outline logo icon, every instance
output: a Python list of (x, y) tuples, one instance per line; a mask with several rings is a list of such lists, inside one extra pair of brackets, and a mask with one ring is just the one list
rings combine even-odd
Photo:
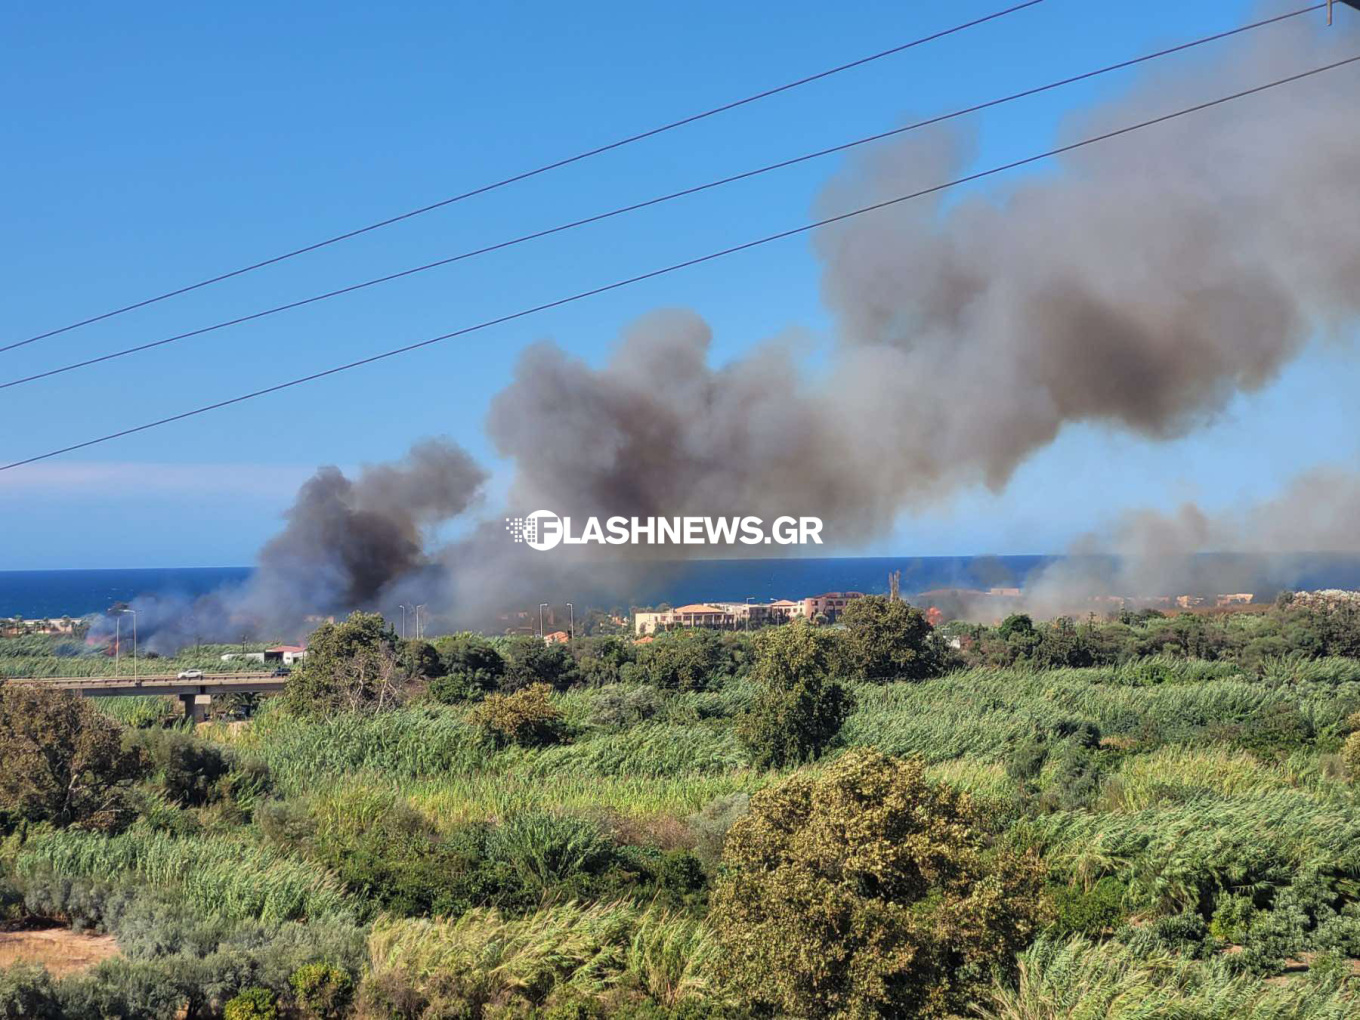
[(506, 530), (510, 532), (515, 542), (526, 544), (537, 551), (545, 551), (554, 548), (562, 541), (564, 528), (558, 515), (551, 511), (541, 510), (531, 513), (526, 517), (506, 518)]

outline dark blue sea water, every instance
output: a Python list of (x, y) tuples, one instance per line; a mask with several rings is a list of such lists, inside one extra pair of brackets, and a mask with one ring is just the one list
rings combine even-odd
[(27, 618), (81, 616), (106, 610), (115, 602), (129, 602), (140, 594), (172, 594), (193, 597), (213, 591), (226, 584), (239, 582), (251, 575), (251, 568), (228, 567), (224, 568), (190, 568), (0, 571), (0, 616), (23, 616)]
[[(1059, 557), (1029, 556), (824, 558), (696, 561), (657, 570), (657, 585), (636, 591), (627, 601), (635, 605), (721, 600), (799, 598), (835, 590), (886, 592), (889, 571), (901, 571), (901, 591), (907, 595), (938, 588), (1023, 587), (1028, 574)], [(0, 571), (0, 616), (48, 617), (102, 612), (115, 602), (150, 594), (194, 597), (245, 580), (253, 572), (247, 567), (26, 571)], [(1328, 555), (1272, 558), (1268, 562), (1262, 557), (1198, 557), (1222, 583), (1221, 591), (1254, 590), (1262, 598), (1272, 597), (1280, 585), (1299, 589), (1360, 588), (1360, 557)]]
[[(904, 594), (940, 587), (985, 587), (1021, 585), (1026, 574), (1049, 558), (1034, 556), (1005, 557), (844, 558), (699, 561), (657, 572), (661, 580), (654, 590), (639, 590), (630, 601), (636, 604), (681, 603), (705, 600), (799, 598), (832, 590), (887, 591), (889, 570), (901, 570)], [(78, 616), (105, 611), (111, 604), (147, 594), (197, 596), (250, 577), (251, 567), (22, 571), (0, 571), (0, 616), (48, 617), (65, 615)]]

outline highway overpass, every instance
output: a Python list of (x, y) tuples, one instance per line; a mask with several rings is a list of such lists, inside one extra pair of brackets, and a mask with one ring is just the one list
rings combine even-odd
[(85, 697), (152, 696), (177, 696), (184, 706), (186, 718), (199, 722), (205, 720), (212, 698), (241, 693), (273, 694), (283, 690), (287, 678), (270, 672), (238, 673), (207, 673), (192, 679), (181, 679), (177, 674), (149, 674), (140, 676), (92, 677), (9, 678), (5, 683), (47, 690), (69, 691)]

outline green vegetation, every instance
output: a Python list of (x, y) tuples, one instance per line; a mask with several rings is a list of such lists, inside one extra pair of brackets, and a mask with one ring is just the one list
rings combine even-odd
[(1014, 952), (1029, 943), (1037, 928), (1042, 865), (1035, 854), (1018, 857), (988, 848), (984, 823), (966, 794), (926, 782), (920, 762), (905, 762), (874, 752), (855, 749), (816, 777), (800, 774), (752, 798), (750, 813), (729, 831), (723, 856), (724, 874), (709, 913), (735, 988), (749, 1001), (772, 1007), (782, 1015), (851, 1017), (885, 1015), (941, 1017), (959, 1013), (987, 980), (1010, 969)]
[(403, 643), (381, 618), (361, 615), (324, 629), (285, 696), (266, 700), (250, 720), (186, 728), (151, 699), (101, 702), (0, 687), (0, 919), (112, 933), (122, 955), (59, 978), (31, 966), (0, 967), (0, 1018), (411, 1018), (638, 1018), (977, 1016), (997, 1020), (1157, 1016), (1333, 1019), (1360, 1014), (1360, 675), (1346, 610), (1285, 603), (1257, 614), (1046, 623), (1015, 617), (996, 628), (930, 628), (922, 614), (886, 600), (867, 601), (841, 624), (734, 633), (671, 633), (641, 645), (608, 633), (564, 645), (471, 635)]
[(1066, 617), (1038, 624), (1025, 615), (1013, 615), (994, 628), (953, 622), (944, 631), (959, 642), (961, 660), (970, 665), (986, 666), (1079, 667), (1133, 663), (1154, 656), (1183, 661), (1228, 662), (1260, 675), (1288, 674), (1300, 669), (1356, 680), (1360, 678), (1360, 602), (1296, 599), (1286, 592), (1273, 607), (1261, 607), (1255, 612), (1166, 614), (1156, 610), (1122, 611), (1103, 621), (1092, 614), (1080, 622)]
[(77, 826), (108, 831), (119, 829), (130, 820), (130, 786), (145, 770), (144, 757), (135, 749), (124, 748), (119, 726), (96, 711), (89, 703), (70, 693), (51, 694), (24, 687), (0, 687), (0, 815), (0, 819), (49, 822), (58, 827)]
[(130, 678), (135, 673), (164, 675), (192, 669), (217, 672), (257, 671), (262, 667), (258, 661), (244, 659), (220, 660), (223, 655), (262, 651), (267, 645), (256, 642), (229, 644), (203, 644), (186, 646), (172, 656), (162, 655), (143, 647), (134, 661), (131, 639), (125, 632), (121, 654), (115, 659), (112, 634), (101, 637), (98, 641), (78, 640), (70, 636), (30, 635), (0, 639), (0, 679), (8, 677), (74, 677), (122, 675)]
[(819, 757), (838, 733), (851, 707), (851, 699), (843, 685), (828, 679), (834, 655), (834, 640), (827, 632), (802, 622), (760, 632), (756, 641), (756, 665), (753, 677), (760, 689), (749, 708), (741, 714), (737, 726), (738, 735), (750, 753), (753, 764), (762, 767), (782, 767), (804, 763)]

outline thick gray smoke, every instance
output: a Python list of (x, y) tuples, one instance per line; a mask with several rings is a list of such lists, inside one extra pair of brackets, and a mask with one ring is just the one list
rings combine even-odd
[(374, 604), (388, 585), (427, 564), (426, 531), (464, 513), (479, 495), (487, 475), (463, 449), (444, 441), (428, 440), (413, 447), (401, 463), (365, 467), (353, 482), (332, 466), (323, 468), (303, 486), (292, 508), (286, 513), (287, 527), (261, 550), (258, 570), (247, 597), (263, 607), (300, 605), (327, 612)]
[[(517, 502), (575, 513), (814, 513), (826, 518), (828, 538), (848, 545), (886, 532), (903, 509), (975, 482), (1002, 488), (1018, 465), (1071, 423), (1098, 422), (1172, 439), (1215, 417), (1234, 394), (1267, 385), (1317, 328), (1350, 322), (1360, 309), (1360, 133), (1355, 130), (1360, 71), (1349, 68), (1069, 154), (1035, 178), (955, 199), (943, 194), (839, 223), (816, 235), (825, 301), (837, 319), (837, 344), (829, 374), (807, 383), (780, 349), (768, 347), (723, 368), (708, 367), (708, 327), (695, 313), (671, 312), (644, 317), (626, 333), (612, 362), (595, 370), (548, 344), (531, 349), (491, 412), (490, 435), (515, 464)], [(1071, 139), (1092, 135), (1320, 64), (1332, 55), (1315, 27), (1271, 28), (1267, 44), (1234, 46), (1198, 73), (1153, 79), (1068, 128)], [(879, 148), (846, 166), (825, 188), (817, 212), (832, 215), (939, 183), (967, 172), (973, 146), (965, 133), (940, 129)]]
[(694, 312), (674, 310), (654, 312), (631, 325), (610, 363), (597, 371), (550, 344), (535, 345), (522, 356), (513, 383), (493, 400), (488, 429), (500, 452), (513, 459), (517, 468), (511, 495), (518, 506), (546, 506), (562, 514), (610, 516), (755, 515), (771, 520), (781, 514), (824, 516), (846, 529), (858, 528), (872, 483), (861, 477), (846, 450), (854, 436), (827, 428), (827, 415), (835, 412), (822, 392), (805, 388), (787, 354), (771, 345), (724, 369), (708, 367), (709, 328)]
[[(510, 506), (573, 515), (816, 515), (826, 520), (825, 539), (840, 551), (888, 533), (902, 513), (973, 483), (1003, 488), (1019, 464), (1073, 423), (1095, 422), (1170, 440), (1215, 417), (1234, 394), (1266, 386), (1316, 331), (1348, 326), (1360, 311), (1360, 136), (1356, 128), (1360, 73), (1354, 66), (1071, 153), (1036, 174), (978, 191), (939, 194), (827, 227), (813, 238), (836, 335), (828, 371), (808, 379), (782, 345), (770, 343), (726, 367), (710, 366), (708, 327), (696, 313), (680, 310), (647, 315), (626, 331), (611, 361), (595, 368), (546, 343), (527, 350), (509, 387), (493, 401), (487, 426), (495, 445), (514, 465)], [(325, 470), (305, 486), (282, 534), (262, 552), (261, 575), (240, 603), (258, 609), (325, 611), (410, 596), (451, 606), (535, 605), (578, 565), (567, 555), (527, 559), (506, 540), (498, 517), (452, 547), (426, 552), (427, 526), (467, 510), (483, 475), (463, 454), (430, 445), (392, 469), (371, 469), (354, 482)], [(1355, 34), (1290, 23), (1243, 44), (1224, 44), (1216, 61), (1195, 53), (1193, 74), (1160, 74), (1066, 128), (1071, 140), (1116, 128), (1322, 64)], [(911, 134), (847, 163), (823, 189), (817, 212), (832, 215), (939, 183), (969, 171), (975, 146), (963, 128)], [(1184, 521), (1159, 522), (1162, 549), (1208, 548), (1220, 536), (1191, 512)], [(606, 589), (627, 579), (592, 566), (571, 576)], [(1273, 531), (1270, 516), (1244, 524)], [(1044, 145), (1036, 137), (1018, 156)]]
[[(245, 584), (193, 600), (162, 592), (133, 601), (149, 650), (167, 652), (194, 642), (296, 638), (312, 628), (308, 617), (396, 605), (390, 593), (397, 585), (424, 571), (440, 572), (427, 550), (432, 530), (466, 512), (479, 499), (487, 475), (462, 448), (441, 439), (418, 442), (400, 462), (364, 467), (353, 480), (334, 467), (322, 467), (302, 487), (287, 514), (285, 528), (261, 549), (253, 576)], [(100, 625), (95, 637), (106, 637), (113, 624)]]
[[(1360, 472), (1340, 467), (1324, 467), (1300, 474), (1275, 498), (1213, 514), (1188, 501), (1169, 513), (1146, 509), (1125, 513), (1106, 530), (1084, 536), (1071, 551), (1071, 555), (1026, 580), (1025, 607), (1039, 617), (1084, 613), (1100, 606), (1092, 600), (1108, 596), (1139, 598), (1187, 594), (1202, 597), (1238, 592), (1265, 594), (1297, 586), (1322, 563), (1360, 553)], [(979, 604), (976, 611), (985, 616), (987, 607)]]

